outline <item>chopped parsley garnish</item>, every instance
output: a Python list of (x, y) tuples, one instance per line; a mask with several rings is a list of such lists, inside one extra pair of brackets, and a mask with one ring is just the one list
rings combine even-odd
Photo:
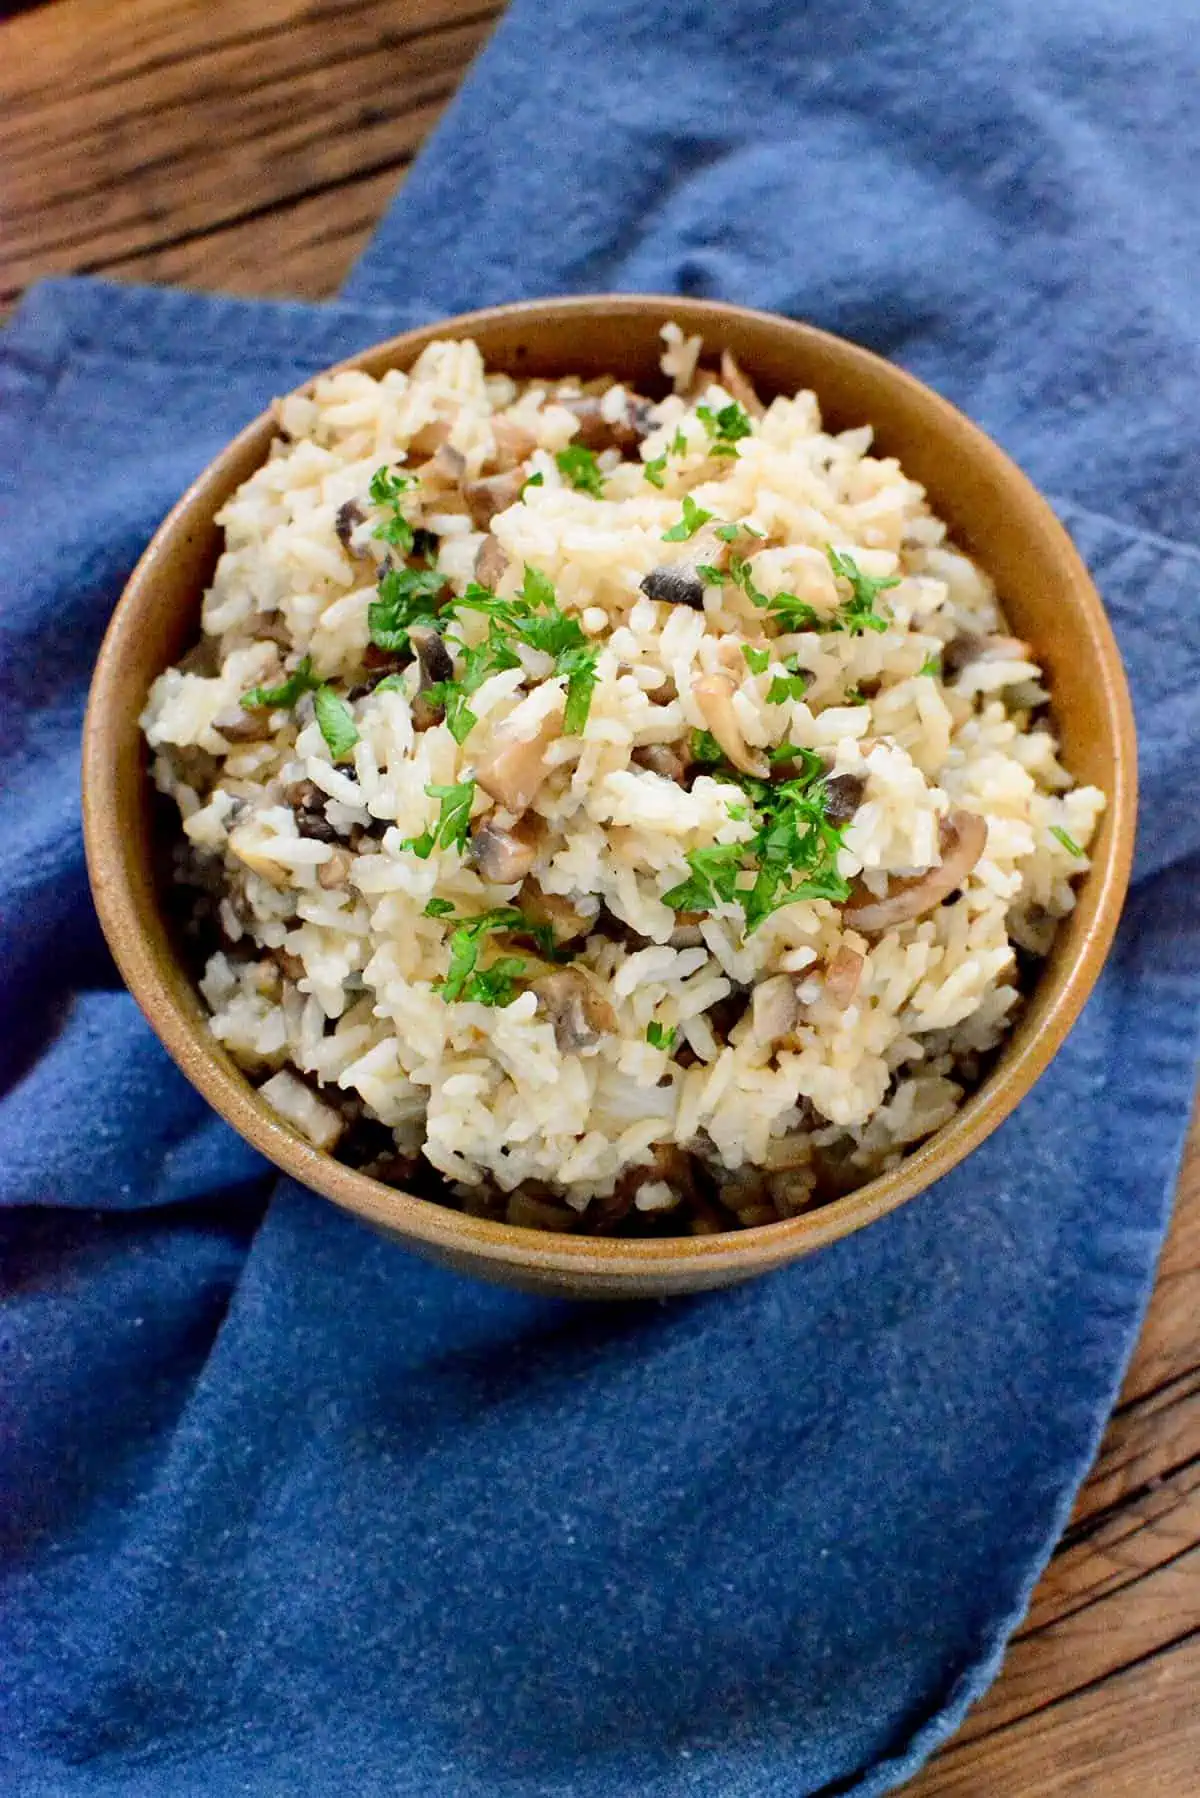
[(752, 673), (758, 675), (764, 673), (769, 665), (771, 657), (770, 649), (759, 649), (744, 643), (742, 650), (744, 658)]
[(571, 445), (555, 455), (556, 464), (560, 472), (573, 488), (598, 499), (603, 497), (604, 477), (594, 452), (580, 445)]
[(827, 556), (834, 575), (847, 581), (851, 587), (851, 598), (841, 605), (837, 618), (825, 628), (845, 630), (851, 634), (861, 634), (866, 628), (881, 633), (888, 628), (889, 616), (874, 609), (879, 594), (900, 584), (899, 577), (876, 578), (863, 573), (851, 555), (839, 553), (830, 544), (827, 548)]
[(784, 665), (787, 673), (773, 677), (766, 696), (769, 704), (780, 704), (803, 698), (813, 678), (811, 673), (798, 667), (794, 658), (790, 658)]
[(445, 576), (433, 569), (405, 569), (388, 569), (379, 580), (376, 599), (368, 605), (368, 626), (372, 642), (379, 648), (391, 654), (402, 653), (408, 646), (408, 630), (415, 625), (431, 625), (437, 622), (435, 603), (446, 587)]
[(540, 469), (528, 477), (521, 490), (522, 500), (526, 492), (531, 488), (544, 486), (545, 482), (544, 474)]
[(715, 738), (710, 732), (703, 730), (694, 730), (692, 736), (692, 760), (705, 764), (715, 764), (724, 760), (724, 754)]
[(689, 494), (684, 496), (682, 503), (682, 517), (679, 523), (663, 533), (662, 540), (669, 542), (685, 541), (689, 539), (706, 523), (712, 518), (713, 514), (699, 506)]
[(853, 683), (844, 690), (842, 698), (845, 705), (861, 705), (869, 703), (868, 697), (862, 690), (858, 683)]
[(940, 678), (942, 670), (941, 651), (936, 651), (927, 655), (918, 672), (919, 675)]
[(810, 752), (792, 750), (791, 758), (801, 759), (802, 765), (796, 776), (775, 784), (751, 779), (738, 782), (754, 805), (755, 834), (748, 842), (702, 848), (686, 855), (691, 877), (664, 895), (665, 902), (677, 911), (710, 910), (719, 904), (739, 903), (743, 909), (747, 935), (778, 908), (801, 900), (822, 899), (837, 902), (849, 897), (850, 885), (836, 870), (844, 830), (827, 819), (824, 763)]
[(447, 848), (452, 846), (463, 852), (469, 831), (471, 810), (475, 791), (475, 781), (468, 780), (454, 785), (428, 784), (425, 789), (426, 794), (440, 801), (439, 817), (435, 823), (418, 837), (406, 839), (402, 846), (411, 850), (421, 859), (427, 859), (435, 847)]
[(646, 460), (643, 465), (643, 476), (652, 485), (661, 490), (664, 485), (664, 480), (667, 461), (667, 452), (657, 457)]
[(314, 710), (317, 723), (334, 762), (347, 759), (358, 741), (359, 735), (350, 707), (328, 684), (317, 687), (314, 697)]
[(800, 632), (820, 628), (820, 617), (812, 606), (788, 592), (779, 592), (769, 602), (770, 614), (786, 632)]
[(564, 736), (580, 735), (585, 727), (590, 710), (593, 691), (597, 680), (596, 667), (599, 651), (595, 646), (570, 647), (558, 655), (555, 673), (567, 676), (566, 701), (563, 723)]
[(321, 684), (319, 678), (313, 674), (310, 656), (305, 656), (294, 671), (280, 685), (273, 687), (256, 686), (241, 696), (240, 705), (247, 709), (291, 709), (305, 693), (316, 690)]
[(723, 541), (729, 543), (735, 541), (739, 535), (747, 535), (759, 539), (763, 538), (765, 534), (742, 521), (731, 521), (715, 527), (715, 535)]
[(375, 537), (401, 549), (407, 555), (414, 547), (414, 529), (401, 510), (402, 495), (418, 484), (415, 474), (404, 472), (391, 473), (385, 465), (377, 469), (371, 479), (368, 490), (371, 501), (388, 514), (372, 533)]
[[(518, 932), (531, 936), (541, 944), (550, 927), (535, 926), (514, 906), (494, 908), (475, 917), (456, 920), (449, 942), (450, 959), (447, 974), (438, 984), (444, 1002), (451, 1003), (461, 999), (496, 1007), (508, 1006), (517, 995), (515, 981), (528, 971), (529, 964), (523, 957), (503, 956), (484, 969), (477, 968), (483, 940), (487, 935), (498, 932)], [(453, 908), (446, 900), (431, 900), (426, 907), (426, 914), (449, 918)]]
[(723, 585), (725, 577), (722, 571), (713, 564), (697, 564), (695, 572), (705, 584), (717, 586)]
[(825, 762), (818, 752), (804, 748), (789, 742), (785, 742), (768, 752), (768, 760), (772, 765), (790, 762), (797, 764), (797, 775), (805, 779), (810, 779), (825, 772)]
[(677, 1027), (667, 1027), (656, 1021), (651, 1021), (646, 1030), (646, 1040), (652, 1047), (664, 1051), (668, 1051), (673, 1047), (678, 1035)]
[(1057, 826), (1051, 826), (1051, 833), (1071, 855), (1081, 859), (1085, 859), (1085, 852), (1075, 841), (1064, 828)]
[(752, 426), (748, 415), (735, 401), (715, 412), (707, 406), (697, 406), (696, 413), (704, 425), (710, 439), (710, 453), (715, 456), (732, 457), (737, 455), (736, 445), (738, 441), (752, 434)]
[(440, 897), (434, 896), (429, 899), (423, 911), (423, 915), (435, 918), (447, 916), (453, 912), (453, 901)]

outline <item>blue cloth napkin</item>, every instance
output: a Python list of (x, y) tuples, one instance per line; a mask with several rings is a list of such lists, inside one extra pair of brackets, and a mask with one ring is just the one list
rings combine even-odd
[[(1200, 424), (1200, 222), (1190, 193), (1197, 134), (1189, 0), (1135, 18), (1121, 0), (1014, 0), (951, 10), (931, 0), (784, 9), (738, 0), (518, 0), (335, 308), (263, 305), (79, 282), (35, 289), (0, 347), (0, 463), (5, 482), (0, 591), (0, 1251), (5, 1303), (0, 1318), (0, 1784), (28, 1798), (363, 1794), (365, 1798), (673, 1798), (880, 1794), (911, 1774), (991, 1677), (1096, 1445), (1145, 1303), (1191, 1102), (1200, 993), (1200, 826), (1193, 797), (1200, 738), (1200, 565), (1193, 496)], [(1144, 804), (1136, 883), (1114, 955), (1082, 1020), (1033, 1095), (968, 1164), (892, 1218), (804, 1264), (738, 1291), (660, 1305), (581, 1309), (477, 1286), (411, 1259), (262, 1165), (191, 1093), (120, 988), (87, 900), (77, 816), (78, 727), (89, 670), (107, 615), (146, 536), (190, 476), (264, 401), (332, 359), (412, 321), (515, 294), (612, 286), (715, 294), (802, 315), (890, 353), (972, 412), (1051, 491), (1104, 589), (1130, 670), (1141, 732)]]

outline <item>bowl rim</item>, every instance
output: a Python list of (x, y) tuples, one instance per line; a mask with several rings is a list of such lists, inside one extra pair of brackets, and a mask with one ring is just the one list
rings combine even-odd
[(824, 347), (910, 392), (996, 482), (1017, 488), (1047, 550), (1058, 555), (1087, 615), (1113, 741), (1114, 789), (1107, 795), (1108, 847), (1085, 877), (1097, 886), (1091, 925), (1070, 960), (1054, 976), (1059, 982), (1038, 1032), (1015, 1057), (1001, 1052), (993, 1071), (947, 1124), (905, 1156), (900, 1165), (841, 1198), (792, 1219), (711, 1235), (628, 1239), (551, 1233), (479, 1218), (385, 1185), (318, 1150), (275, 1117), (240, 1070), (224, 1064), (181, 1007), (137, 922), (130, 876), (132, 853), (122, 832), (116, 793), (117, 742), (122, 718), (121, 675), (124, 653), (171, 541), (206, 504), (225, 467), (271, 426), (271, 407), (250, 421), (201, 471), (163, 519), (137, 563), (112, 614), (96, 663), (82, 728), (82, 806), (87, 867), (101, 926), (129, 990), (174, 1061), (220, 1115), (278, 1168), (352, 1213), (394, 1232), (425, 1252), (549, 1275), (599, 1275), (620, 1285), (702, 1266), (710, 1273), (771, 1267), (857, 1231), (901, 1206), (952, 1169), (1004, 1121), (1039, 1078), (1067, 1036), (1097, 979), (1116, 929), (1129, 879), (1136, 822), (1136, 743), (1132, 708), (1120, 655), (1102, 601), (1068, 533), (1028, 477), (986, 433), (934, 390), (875, 352), (807, 323), (749, 307), (664, 293), (559, 295), (492, 306), (440, 319), (373, 344), (320, 371), (292, 391), (303, 394), (326, 375), (370, 363), (395, 366), (435, 337), (463, 337), (507, 320), (649, 312), (715, 336), (734, 321), (781, 328), (815, 350)]

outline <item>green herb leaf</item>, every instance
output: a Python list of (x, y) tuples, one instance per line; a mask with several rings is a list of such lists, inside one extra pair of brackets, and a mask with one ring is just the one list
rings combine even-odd
[(320, 679), (313, 674), (310, 656), (305, 656), (294, 671), (280, 685), (273, 687), (258, 686), (241, 695), (240, 705), (248, 710), (261, 709), (291, 709), (305, 693), (313, 691), (320, 686)]
[(423, 915), (430, 917), (442, 917), (452, 914), (454, 909), (453, 904), (450, 900), (441, 897), (433, 896), (429, 900), (423, 910)]
[(940, 678), (942, 670), (941, 651), (935, 651), (927, 656), (918, 671), (919, 675)]
[(526, 492), (531, 488), (542, 487), (545, 483), (544, 473), (539, 469), (527, 478), (521, 489), (521, 498), (523, 499)]
[(476, 971), (467, 982), (462, 996), (465, 1000), (499, 1008), (508, 1006), (517, 996), (515, 980), (527, 972), (529, 963), (522, 957), (501, 957), (485, 969)]
[(769, 649), (759, 649), (745, 643), (742, 648), (745, 661), (752, 672), (757, 675), (764, 673), (769, 665), (771, 658), (771, 653)]
[(663, 1051), (669, 1051), (674, 1045), (678, 1035), (678, 1030), (674, 1027), (667, 1027), (655, 1020), (650, 1022), (646, 1030), (646, 1040), (651, 1046)]
[(552, 582), (543, 572), (525, 564), (520, 598), (533, 609), (552, 608), (556, 606), (556, 594)]
[(567, 649), (559, 654), (556, 665), (556, 674), (567, 676), (566, 702), (563, 723), (564, 735), (571, 736), (580, 735), (585, 728), (597, 679), (596, 664), (599, 653), (598, 648), (586, 645)]
[(806, 670), (773, 677), (766, 696), (768, 703), (777, 705), (803, 698), (811, 682), (812, 677)]
[(708, 731), (694, 730), (692, 734), (692, 760), (704, 764), (715, 764), (724, 760), (724, 754), (714, 736)]
[(820, 622), (819, 615), (812, 606), (790, 593), (780, 592), (769, 601), (771, 615), (785, 632), (799, 632), (819, 628)]
[(677, 427), (669, 446), (669, 453), (673, 455), (686, 455), (689, 451), (689, 444), (686, 435), (681, 427)]
[(416, 475), (402, 471), (391, 473), (385, 465), (375, 471), (369, 485), (369, 496), (373, 503), (384, 508), (389, 514), (373, 531), (374, 538), (383, 540), (407, 553), (414, 548), (414, 528), (399, 509), (402, 496), (418, 484)]
[(710, 450), (713, 455), (732, 457), (737, 455), (736, 445), (738, 441), (752, 434), (752, 425), (749, 417), (738, 403), (734, 402), (715, 412), (707, 406), (697, 406), (696, 413), (703, 423), (711, 441)]
[(736, 896), (739, 875), (746, 850), (743, 844), (715, 845), (690, 851), (685, 858), (692, 873), (689, 879), (663, 894), (663, 902), (676, 911), (713, 910), (718, 904), (732, 901)]
[(472, 918), (460, 921), (449, 939), (450, 960), (447, 974), (439, 985), (443, 1001), (451, 1003), (466, 995), (464, 991), (476, 970), (482, 938), (489, 933), (521, 927), (524, 922), (522, 913), (514, 907), (498, 907)]
[(1051, 826), (1051, 833), (1070, 854), (1080, 859), (1085, 859), (1085, 852), (1075, 841), (1064, 828), (1057, 826)]
[(844, 690), (842, 697), (843, 703), (849, 705), (861, 705), (869, 703), (867, 695), (863, 693), (858, 683), (853, 683)]
[(348, 759), (359, 737), (353, 714), (347, 703), (328, 685), (320, 685), (314, 694), (314, 711), (319, 728), (334, 762)]
[(435, 847), (447, 848), (452, 846), (463, 852), (469, 831), (471, 810), (475, 791), (475, 781), (469, 780), (453, 785), (427, 784), (424, 792), (441, 802), (437, 822), (419, 837), (405, 840), (402, 846), (411, 850), (421, 859), (427, 859)]
[(713, 564), (697, 564), (695, 570), (696, 574), (707, 584), (717, 586), (723, 585), (725, 577), (722, 571)]
[(741, 535), (746, 535), (760, 540), (765, 537), (765, 533), (749, 525), (743, 521), (734, 520), (715, 527), (715, 534), (723, 541), (731, 543)]
[(658, 457), (646, 460), (643, 464), (643, 476), (651, 485), (661, 490), (664, 486), (664, 480), (668, 454), (664, 453)]
[(826, 628), (844, 630), (851, 634), (860, 634), (867, 629), (878, 632), (886, 631), (890, 620), (887, 614), (876, 611), (875, 604), (879, 594), (900, 584), (899, 577), (875, 578), (862, 572), (852, 556), (840, 553), (828, 544), (827, 556), (834, 575), (849, 582), (852, 591), (851, 598), (842, 605), (836, 618)]
[(555, 459), (559, 471), (575, 490), (584, 492), (598, 499), (603, 497), (604, 477), (594, 452), (580, 445), (571, 445), (556, 454)]
[(402, 653), (408, 646), (408, 631), (413, 625), (437, 623), (437, 611), (434, 603), (442, 594), (446, 585), (445, 577), (435, 569), (387, 569), (378, 584), (377, 598), (368, 605), (368, 626), (372, 643), (391, 654)]
[(663, 534), (662, 540), (672, 542), (689, 540), (706, 523), (712, 518), (713, 514), (699, 506), (689, 494), (684, 496), (682, 503), (683, 515), (681, 521)]

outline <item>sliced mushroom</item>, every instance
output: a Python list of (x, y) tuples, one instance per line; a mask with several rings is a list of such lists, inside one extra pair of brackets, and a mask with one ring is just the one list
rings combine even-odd
[(536, 859), (538, 834), (531, 820), (523, 820), (507, 829), (497, 824), (489, 815), (475, 827), (470, 837), (472, 861), (484, 880), (500, 885), (514, 884), (524, 879)]
[(704, 942), (701, 926), (706, 914), (702, 912), (690, 911), (678, 911), (676, 915), (675, 925), (668, 940), (669, 946), (675, 949), (697, 947)]
[(579, 910), (566, 896), (544, 892), (537, 880), (526, 878), (516, 901), (521, 910), (532, 923), (549, 926), (553, 933), (556, 944), (562, 945), (588, 935), (596, 917)]
[(743, 773), (765, 779), (770, 771), (764, 759), (753, 754), (746, 744), (733, 705), (737, 684), (731, 675), (722, 670), (701, 676), (694, 684), (692, 691), (706, 726), (731, 764)]
[(799, 1008), (795, 984), (788, 974), (778, 974), (758, 983), (753, 990), (751, 1000), (751, 1018), (753, 1035), (759, 1043), (768, 1046), (784, 1038), (793, 1030), (799, 1016)]
[(866, 934), (875, 934), (927, 914), (963, 883), (983, 853), (987, 839), (987, 822), (981, 815), (957, 808), (942, 819), (939, 834), (942, 861), (921, 874), (891, 881), (886, 896), (879, 898), (861, 886), (853, 893), (842, 911), (845, 921)]
[(561, 1233), (569, 1232), (579, 1227), (580, 1215), (566, 1205), (519, 1188), (508, 1197), (505, 1220), (511, 1225)]
[(691, 761), (685, 742), (668, 744), (660, 743), (644, 745), (633, 750), (631, 757), (631, 763), (683, 786)]
[(982, 660), (1029, 660), (1033, 652), (1028, 644), (1011, 636), (989, 635), (965, 631), (946, 644), (941, 654), (942, 678), (947, 681), (955, 680), (969, 665)]
[(335, 847), (329, 860), (319, 865), (317, 871), (318, 884), (325, 890), (335, 890), (346, 886), (353, 864), (353, 858), (349, 851), (341, 847)]
[(527, 810), (549, 773), (545, 752), (547, 745), (562, 735), (563, 714), (554, 711), (544, 718), (534, 736), (528, 739), (515, 739), (502, 746), (491, 760), (476, 770), (477, 783), (494, 799), (516, 816)]
[(507, 470), (525, 462), (538, 446), (538, 438), (528, 428), (508, 416), (501, 414), (490, 419), (495, 448), (492, 465), (495, 470)]
[(855, 815), (862, 801), (867, 782), (866, 776), (854, 774), (843, 774), (827, 778), (824, 784), (825, 814), (828, 822), (837, 826), (847, 824)]
[(572, 413), (578, 419), (578, 427), (573, 438), (575, 444), (596, 451), (614, 447), (624, 450), (634, 449), (654, 427), (652, 402), (634, 393), (626, 393), (624, 406), (616, 417), (609, 417), (600, 395), (592, 393), (556, 396), (554, 403)]
[(509, 558), (494, 535), (489, 533), (482, 542), (476, 555), (473, 571), (475, 579), (484, 586), (494, 589), (509, 565)]
[(617, 1028), (617, 1018), (612, 1006), (582, 970), (572, 965), (539, 977), (531, 983), (531, 989), (537, 996), (538, 1008), (553, 1024), (556, 1043), (561, 1053), (573, 1053), (595, 1046), (604, 1035), (614, 1033)]
[(296, 1075), (285, 1069), (276, 1073), (259, 1088), (259, 1094), (283, 1120), (298, 1130), (314, 1147), (327, 1151), (333, 1147), (345, 1128), (344, 1120), (339, 1113), (319, 1099)]
[(689, 564), (672, 564), (658, 567), (650, 571), (640, 583), (640, 590), (651, 600), (674, 605), (681, 605), (700, 610), (704, 602), (704, 581)]
[(839, 947), (826, 970), (824, 980), (824, 994), (838, 1008), (844, 1010), (851, 1004), (857, 992), (865, 961), (864, 955), (843, 944)]
[(463, 493), (473, 522), (478, 530), (489, 530), (494, 517), (519, 501), (526, 479), (523, 469), (518, 468), (465, 482)]
[(271, 717), (269, 709), (250, 709), (237, 704), (222, 711), (213, 721), (213, 728), (218, 731), (228, 744), (236, 744), (265, 740), (272, 735)]
[[(697, 1171), (695, 1158), (675, 1143), (658, 1143), (653, 1146), (653, 1160), (648, 1164), (628, 1168), (617, 1179), (614, 1197), (618, 1205), (624, 1205), (623, 1215), (638, 1202), (639, 1195), (649, 1188), (665, 1186), (675, 1197), (676, 1203), (691, 1202), (695, 1200)], [(674, 1209), (664, 1204), (637, 1207), (640, 1209)]]
[(423, 498), (431, 498), (460, 491), (466, 467), (466, 460), (462, 453), (445, 442), (440, 446), (432, 457), (419, 466), (416, 471), (420, 478)]
[(351, 538), (355, 529), (364, 522), (366, 516), (359, 502), (351, 498), (340, 506), (335, 517), (335, 532), (344, 549), (351, 552)]
[(410, 456), (420, 456), (431, 457), (447, 442), (452, 432), (454, 420), (442, 417), (437, 417), (420, 427), (410, 440), (408, 447)]
[(780, 1219), (798, 1215), (811, 1208), (816, 1198), (817, 1175), (816, 1169), (810, 1166), (797, 1167), (768, 1175), (767, 1187), (775, 1213)]
[(416, 652), (419, 668), (419, 686), (412, 703), (413, 727), (418, 730), (428, 729), (441, 720), (444, 715), (444, 706), (428, 699), (428, 690), (453, 679), (454, 670), (452, 657), (440, 633), (433, 626), (412, 626), (409, 631), (409, 640)]
[(721, 384), (750, 417), (757, 419), (763, 416), (765, 408), (752, 384), (730, 351), (724, 349), (721, 356), (720, 371)]

